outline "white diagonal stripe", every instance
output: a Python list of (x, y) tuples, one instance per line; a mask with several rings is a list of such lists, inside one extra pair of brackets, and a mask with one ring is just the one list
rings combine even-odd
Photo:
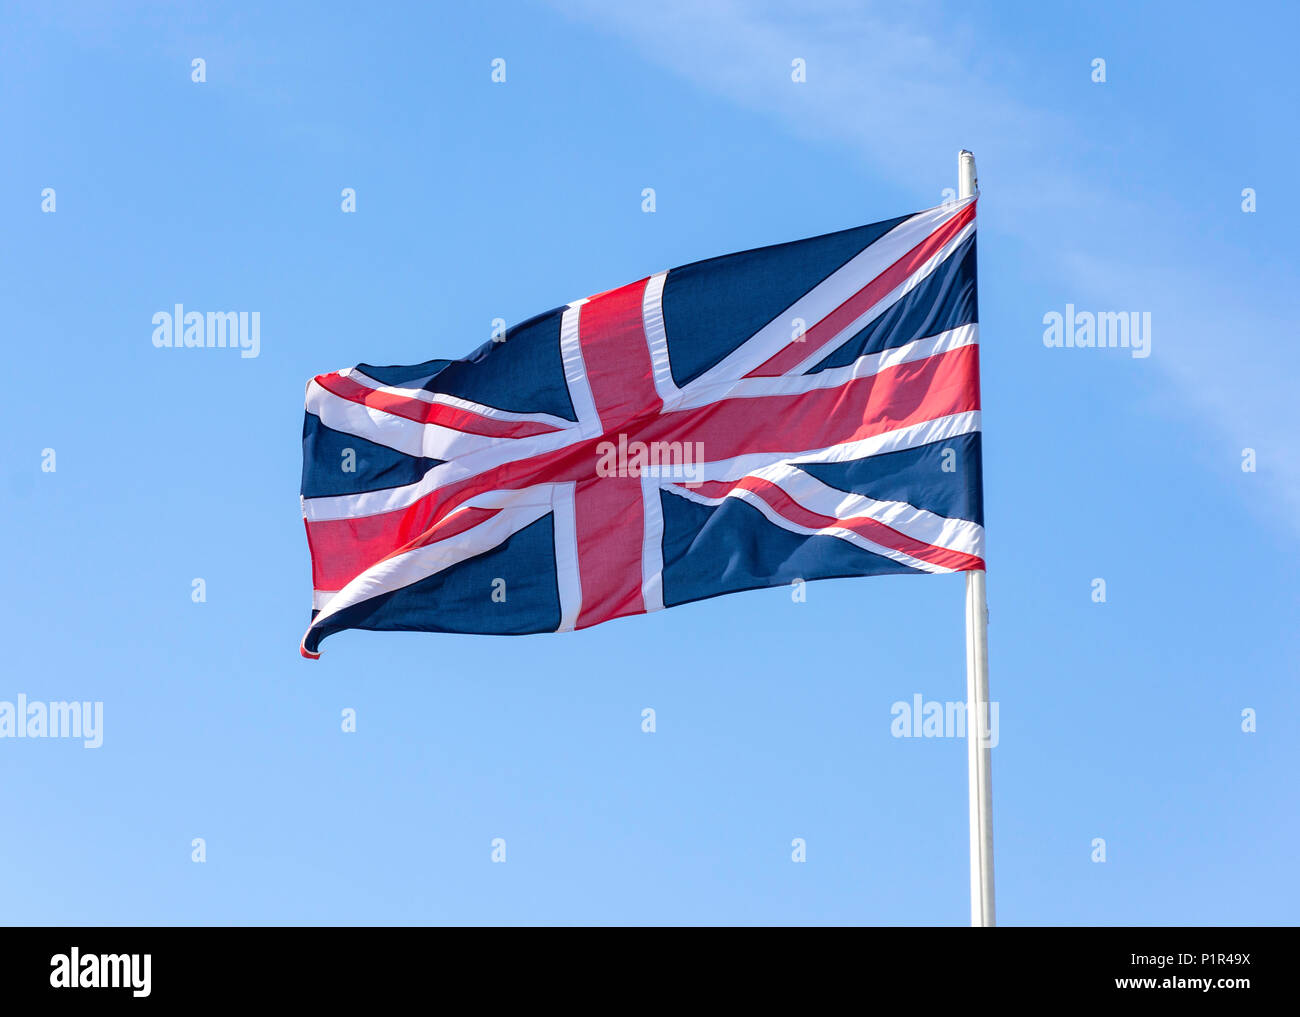
[(814, 366), (878, 318), (887, 312), (900, 300), (930, 277), (941, 263), (947, 260), (975, 232), (976, 224), (971, 222), (895, 288), (870, 307), (859, 317), (839, 331), (835, 337), (819, 346), (803, 361), (785, 373), (800, 374)]
[(836, 537), (867, 551), (886, 557), (918, 570), (934, 573), (946, 573), (953, 570), (914, 557), (902, 551), (875, 542), (847, 528), (835, 526), (817, 528), (805, 526), (787, 518), (781, 514), (756, 492), (745, 490), (732, 491), (722, 499), (704, 499), (699, 493), (677, 489), (672, 493), (683, 494), (692, 500), (717, 504), (727, 500), (738, 500), (750, 505), (759, 511), (771, 522), (791, 532), (809, 536), (818, 535)]

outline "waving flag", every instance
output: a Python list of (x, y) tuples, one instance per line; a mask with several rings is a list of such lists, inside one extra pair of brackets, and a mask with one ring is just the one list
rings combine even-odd
[(834, 577), (983, 570), (983, 545), (975, 230), (975, 197), (898, 219), (694, 263), (550, 311), (515, 327), (462, 360), (436, 360), (409, 367), (360, 366), (315, 377), (307, 388), (302, 505), (312, 559), (315, 610), (301, 652), (315, 658), (323, 637), (347, 628), (508, 634), (562, 631), (742, 590)]

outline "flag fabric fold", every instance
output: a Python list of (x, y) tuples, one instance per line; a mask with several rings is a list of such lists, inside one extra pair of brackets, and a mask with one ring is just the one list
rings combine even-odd
[(462, 360), (436, 360), (408, 367), (359, 366), (318, 376), (307, 385), (302, 505), (312, 562), (314, 614), (300, 651), (316, 658), (322, 638), (344, 629), (516, 634), (570, 630), (733, 592), (831, 577), (984, 569), (974, 197), (881, 223), (697, 262), (544, 313), (509, 330)]

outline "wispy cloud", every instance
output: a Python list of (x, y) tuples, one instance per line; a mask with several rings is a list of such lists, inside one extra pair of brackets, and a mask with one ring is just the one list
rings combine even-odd
[[(1034, 203), (1050, 204), (1060, 197), (1085, 198), (1092, 188), (1069, 169), (1067, 153), (1077, 152), (1077, 137), (1064, 150), (1057, 143), (1069, 139), (1071, 124), (1052, 112), (1031, 108), (1010, 95), (993, 76), (980, 74), (981, 57), (971, 33), (956, 26), (946, 38), (935, 36), (927, 26), (952, 20), (927, 3), (883, 15), (860, 3), (818, 0), (792, 5), (726, 0), (670, 0), (656, 5), (653, 18), (633, 5), (605, 5), (593, 0), (558, 0), (559, 9), (616, 34), (683, 77), (742, 106), (780, 118), (793, 134), (857, 149), (877, 168), (905, 180), (932, 179), (935, 166), (952, 167), (955, 138), (971, 149), (978, 143), (997, 154), (998, 167), (1015, 168), (1037, 185), (1021, 191)], [(814, 85), (806, 89), (790, 88), (790, 62), (795, 56), (806, 60)]]

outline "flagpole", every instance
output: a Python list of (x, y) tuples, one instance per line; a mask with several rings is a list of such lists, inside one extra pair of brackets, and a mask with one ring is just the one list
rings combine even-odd
[[(966, 571), (967, 728), (970, 838), (971, 926), (990, 927), (995, 925), (992, 821), (991, 758), (988, 719), (989, 690), (988, 675), (986, 573), (982, 570)], [(959, 154), (959, 198), (975, 196), (977, 186), (974, 155), (963, 149)]]

